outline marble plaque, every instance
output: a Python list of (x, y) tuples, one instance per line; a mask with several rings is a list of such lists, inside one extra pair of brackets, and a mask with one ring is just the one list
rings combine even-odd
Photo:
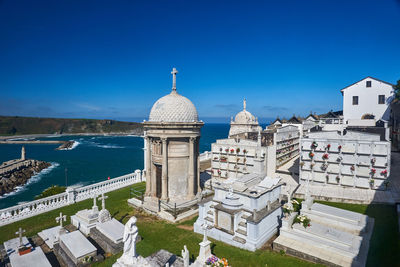
[(372, 152), (372, 148), (371, 146), (373, 145), (369, 144), (360, 143), (358, 149), (358, 153), (366, 154), (370, 154)]
[(329, 164), (327, 171), (330, 173), (339, 173), (339, 166), (340, 165), (336, 164), (330, 163), (332, 164)]
[(341, 184), (349, 186), (353, 186), (354, 184), (354, 180), (353, 176), (343, 175), (341, 179)]
[(227, 213), (222, 211), (218, 211), (218, 227), (219, 227), (227, 231), (231, 232), (233, 231), (231, 215)]
[(341, 157), (343, 157), (343, 163), (347, 163), (354, 164), (356, 162), (355, 158), (353, 154), (345, 154)]
[(356, 161), (360, 164), (365, 165), (370, 165), (371, 159), (372, 158), (368, 155), (359, 155), (358, 157), (358, 161)]
[(314, 173), (314, 181), (321, 182), (325, 183), (326, 179), (326, 175), (325, 173), (315, 172)]
[(375, 144), (374, 150), (374, 154), (381, 155), (387, 155), (388, 153), (388, 149), (386, 145), (380, 144)]
[(354, 153), (355, 151), (355, 144), (348, 143), (344, 143), (346, 144), (343, 144), (341, 151), (347, 153)]
[(358, 166), (357, 171), (357, 176), (361, 176), (368, 177), (370, 176), (370, 168), (366, 166)]

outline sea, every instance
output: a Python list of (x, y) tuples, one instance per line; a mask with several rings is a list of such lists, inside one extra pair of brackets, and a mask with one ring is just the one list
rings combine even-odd
[[(82, 186), (106, 180), (110, 177), (116, 177), (131, 173), (138, 169), (142, 170), (144, 166), (143, 138), (138, 136), (83, 136), (74, 135), (70, 136), (52, 136), (37, 138), (41, 140), (72, 140), (76, 142), (74, 146), (71, 150), (55, 150), (59, 145), (43, 144), (25, 144), (27, 158), (45, 161), (51, 163), (51, 167), (41, 171), (30, 179), (27, 184), (17, 188), (15, 191), (0, 197), (0, 209), (19, 204), (24, 202), (33, 200), (35, 196), (40, 194), (43, 190), (53, 185), (69, 186), (76, 185)], [(213, 124), (209, 123), (204, 125), (201, 131), (200, 148), (201, 152), (209, 151), (212, 144), (218, 139), (227, 138), (229, 131), (229, 124)], [(12, 144), (0, 144), (0, 163), (12, 159), (20, 158), (22, 145)]]

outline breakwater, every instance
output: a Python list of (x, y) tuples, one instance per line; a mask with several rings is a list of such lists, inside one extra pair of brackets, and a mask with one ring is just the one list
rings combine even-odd
[(75, 141), (71, 141), (51, 140), (5, 140), (0, 140), (0, 144), (60, 144), (60, 145), (56, 150), (70, 149), (73, 146), (74, 142)]
[(17, 186), (21, 186), (27, 183), (30, 178), (34, 175), (38, 173), (42, 170), (52, 165), (46, 162), (30, 159), (17, 159), (15, 160), (8, 161), (0, 165), (0, 196), (10, 192), (14, 191)]

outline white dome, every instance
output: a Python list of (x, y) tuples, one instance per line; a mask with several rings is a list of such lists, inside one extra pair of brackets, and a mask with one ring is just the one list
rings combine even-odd
[(198, 114), (196, 109), (192, 102), (187, 98), (179, 94), (173, 89), (172, 92), (156, 101), (151, 110), (149, 117), (149, 121), (154, 122), (198, 122)]
[(254, 116), (249, 112), (245, 110), (241, 110), (235, 117), (235, 123), (239, 124), (243, 124), (256, 123), (256, 120)]

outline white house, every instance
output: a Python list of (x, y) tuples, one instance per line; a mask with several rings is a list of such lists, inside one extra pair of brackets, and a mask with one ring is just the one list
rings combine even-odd
[(359, 81), (342, 89), (341, 90), (343, 97), (343, 115), (345, 123), (349, 123), (349, 120), (374, 119), (377, 121), (381, 119), (388, 121), (390, 117), (390, 102), (392, 101), (394, 92), (393, 85), (387, 82), (371, 77), (367, 77)]

